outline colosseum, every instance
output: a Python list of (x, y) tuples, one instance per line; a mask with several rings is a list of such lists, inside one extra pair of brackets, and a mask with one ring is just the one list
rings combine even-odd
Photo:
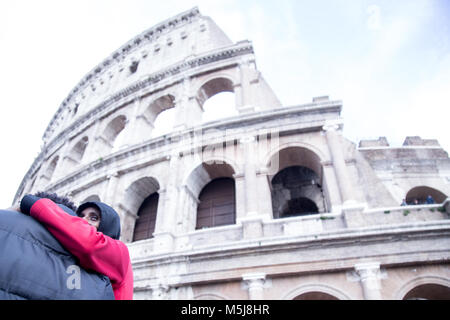
[[(92, 199), (108, 203), (120, 213), (122, 226), (121, 240), (127, 244), (132, 259), (135, 299), (233, 299), (237, 300), (364, 299), (450, 299), (450, 285), (450, 160), (437, 141), (408, 136), (401, 147), (391, 147), (385, 137), (355, 143), (343, 137), (342, 102), (322, 95), (296, 106), (283, 106), (256, 66), (255, 53), (250, 41), (232, 42), (213, 20), (193, 8), (154, 26), (125, 43), (85, 75), (59, 106), (43, 135), (43, 147), (23, 179), (14, 200), (19, 201), (24, 194), (45, 190), (69, 196), (77, 205)], [(210, 98), (222, 92), (232, 93), (234, 101), (224, 107), (227, 116), (207, 119), (205, 105)], [(161, 119), (170, 128), (161, 131)]]

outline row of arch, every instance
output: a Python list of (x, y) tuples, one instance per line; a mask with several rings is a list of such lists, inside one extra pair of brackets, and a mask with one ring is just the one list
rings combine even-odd
[[(399, 299), (404, 300), (450, 300), (450, 287), (441, 284), (431, 283), (427, 283), (425, 284), (418, 285), (411, 289)], [(337, 300), (348, 299), (348, 297), (339, 293), (319, 291), (307, 291), (296, 296), (291, 300)]]
[[(406, 284), (394, 295), (393, 299), (404, 300), (450, 300), (450, 282), (435, 276), (429, 277), (424, 276), (413, 280)], [(341, 290), (328, 285), (320, 284), (306, 284), (294, 289), (286, 294), (280, 299), (285, 300), (351, 300), (350, 296)], [(217, 293), (202, 293), (193, 298), (197, 300), (230, 300), (226, 297)]]
[[(277, 154), (278, 169), (267, 176), (269, 186), (271, 211), (273, 219), (281, 219), (329, 212), (329, 202), (323, 187), (326, 183), (320, 161), (319, 156), (310, 150), (299, 147), (289, 147), (280, 150)], [(189, 222), (189, 229), (185, 231), (216, 227), (235, 224), (237, 219), (237, 192), (236, 175), (239, 169), (235, 165), (224, 161), (218, 162), (211, 162), (207, 161), (197, 166), (183, 179), (182, 184), (185, 198), (171, 199), (180, 203), (180, 210), (186, 215), (181, 218)], [(157, 217), (165, 213), (165, 197), (161, 196), (162, 187), (159, 181), (153, 177), (147, 176), (138, 179), (125, 190), (124, 207), (133, 215), (137, 217), (134, 227), (132, 241), (137, 241), (152, 238), (156, 227)], [(438, 190), (428, 187), (422, 186), (411, 189), (408, 193), (425, 197), (429, 194), (433, 194), (437, 202), (443, 202), (447, 197)], [(91, 196), (81, 202), (92, 200)], [(96, 196), (95, 200), (101, 200)]]
[[(105, 124), (99, 135), (94, 139), (88, 135), (83, 135), (75, 141), (63, 157), (67, 162), (64, 167), (77, 165), (83, 161), (88, 145), (95, 143), (92, 149), (95, 155), (88, 160), (93, 161), (133, 144), (166, 134), (172, 131), (174, 127), (179, 121), (180, 116), (177, 112), (175, 106), (180, 103), (173, 94), (167, 93), (152, 101), (137, 117), (144, 125), (137, 126), (130, 121), (130, 117), (125, 113), (117, 114)], [(197, 95), (195, 99), (202, 111), (201, 115), (203, 123), (213, 121), (218, 119), (238, 115), (236, 98), (234, 91), (234, 85), (232, 79), (222, 76), (210, 79), (201, 86), (197, 91)], [(62, 159), (60, 155), (54, 155), (44, 170), (44, 175), (50, 182), (56, 169)]]

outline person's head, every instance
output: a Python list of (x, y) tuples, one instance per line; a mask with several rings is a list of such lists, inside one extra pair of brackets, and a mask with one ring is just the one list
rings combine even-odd
[(101, 232), (106, 235), (110, 237), (115, 239), (119, 239), (120, 235), (120, 218), (117, 212), (112, 208), (106, 204), (101, 202), (86, 202), (79, 206), (76, 212), (78, 216), (84, 219), (91, 225), (97, 228), (97, 231)]
[(88, 222), (91, 226), (93, 226), (98, 230), (101, 220), (101, 214), (99, 209), (95, 206), (89, 206), (78, 212), (77, 211), (77, 215)]
[(40, 191), (33, 194), (37, 197), (42, 198), (46, 198), (51, 200), (55, 203), (59, 205), (62, 205), (68, 208), (74, 212), (78, 211), (76, 206), (69, 198), (60, 196), (55, 193), (51, 193), (42, 191)]

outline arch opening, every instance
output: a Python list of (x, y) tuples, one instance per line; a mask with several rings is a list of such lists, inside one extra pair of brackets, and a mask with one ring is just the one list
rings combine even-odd
[(185, 185), (186, 195), (192, 205), (191, 209), (188, 214), (189, 226), (189, 230), (200, 229), (235, 224), (236, 216), (236, 198), (235, 194), (236, 190), (234, 177), (235, 171), (231, 165), (221, 160), (216, 159), (204, 162), (197, 166), (189, 175), (185, 181)]
[(223, 178), (217, 178), (208, 183), (202, 190), (199, 196), (199, 203), (197, 209), (197, 214), (196, 229), (200, 229), (235, 224), (236, 217), (235, 194), (235, 181), (231, 178), (225, 177)]
[(159, 183), (155, 178), (151, 177), (143, 177), (133, 182), (125, 191), (124, 206), (129, 212), (133, 214), (137, 214), (138, 210), (145, 199), (150, 195), (154, 193), (159, 191), (160, 187)]
[(159, 200), (159, 194), (155, 192), (146, 198), (145, 198), (140, 207), (137, 214), (138, 218), (136, 219), (133, 236), (132, 242), (146, 239), (153, 238), (153, 234), (155, 230), (156, 221), (158, 204)]
[(318, 175), (312, 170), (303, 166), (291, 166), (282, 170), (275, 175), (272, 180), (272, 203), (273, 215), (275, 219), (315, 214), (325, 211), (324, 198), (321, 183), (320, 185)]
[(89, 140), (87, 136), (85, 136), (74, 146), (70, 154), (73, 160), (77, 161), (75, 162), (80, 162), (82, 159), (86, 150)]
[(307, 292), (299, 295), (292, 300), (339, 300), (338, 298), (330, 294), (318, 291), (313, 291), (311, 292)]
[[(424, 186), (417, 186), (408, 191), (405, 197), (407, 204), (423, 204), (440, 203), (444, 202), (447, 197), (445, 194), (438, 190), (430, 187)], [(431, 195), (432, 203), (429, 199), (427, 202), (427, 198)], [(414, 201), (417, 200), (417, 203)]]
[(223, 77), (218, 77), (220, 78), (215, 78), (206, 82), (206, 83), (201, 86), (197, 93), (197, 99), (200, 105), (203, 106), (206, 100), (219, 93), (224, 92), (234, 92), (233, 84), (231, 80)]
[(113, 150), (117, 150), (124, 145), (124, 138), (123, 134), (127, 121), (126, 117), (124, 115), (120, 115), (115, 118), (109, 122), (104, 131), (102, 136), (106, 142)]
[(175, 103), (175, 97), (169, 94), (161, 97), (152, 102), (146, 110), (145, 109), (144, 115), (148, 120), (149, 122), (153, 124), (153, 128), (151, 133), (151, 137), (155, 137), (163, 135), (168, 133), (172, 131), (174, 126), (176, 114)]
[(59, 160), (59, 156), (55, 156), (57, 157), (54, 157), (50, 164), (48, 166), (45, 172), (45, 175), (50, 181), (54, 173)]
[(203, 107), (202, 122), (204, 123), (213, 121), (234, 116), (238, 115), (238, 112), (235, 106), (235, 94), (232, 92), (220, 92), (211, 97), (204, 102)]
[(450, 300), (450, 288), (446, 286), (438, 284), (434, 284), (430, 283), (431, 284), (423, 284), (416, 287), (411, 290), (404, 296), (403, 300)]

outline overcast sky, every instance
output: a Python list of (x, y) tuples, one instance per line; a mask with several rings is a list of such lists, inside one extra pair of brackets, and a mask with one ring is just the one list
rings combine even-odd
[(84, 75), (125, 42), (152, 26), (177, 14), (197, 6), (202, 14), (211, 17), (234, 42), (247, 39), (252, 41), (255, 49), (257, 66), (284, 106), (309, 103), (316, 96), (326, 95), (343, 101), (344, 135), (356, 144), (362, 139), (386, 136), (392, 146), (400, 146), (406, 136), (416, 135), (430, 139), (437, 138), (446, 151), (450, 151), (450, 1), (446, 0), (351, 0), (265, 0), (197, 0), (129, 0), (125, 1), (103, 0), (58, 0), (0, 0), (0, 106), (1, 122), (0, 131), (2, 156), (0, 160), (0, 207), (10, 206), (17, 188), (42, 146), (42, 135), (49, 122), (63, 100)]

